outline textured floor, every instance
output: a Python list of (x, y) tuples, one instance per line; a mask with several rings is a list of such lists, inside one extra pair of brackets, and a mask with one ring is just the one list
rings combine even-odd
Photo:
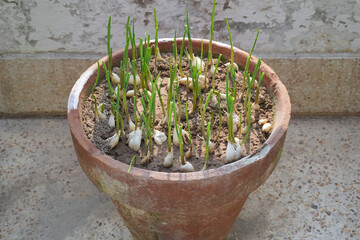
[[(360, 117), (347, 117), (345, 118), (292, 118), (282, 157), (276, 169), (265, 184), (251, 194), (228, 237), (229, 240), (246, 239), (360, 239)], [(0, 239), (132, 239), (123, 222), (108, 197), (93, 186), (82, 171), (76, 159), (65, 118), (30, 118), (28, 119), (0, 119)]]

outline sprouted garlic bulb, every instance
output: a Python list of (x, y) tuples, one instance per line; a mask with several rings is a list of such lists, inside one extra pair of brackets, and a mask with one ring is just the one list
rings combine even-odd
[(160, 145), (167, 140), (167, 136), (162, 132), (157, 130), (155, 130), (154, 139), (155, 143), (159, 145)]
[(233, 112), (233, 131), (236, 132), (238, 128), (239, 122), (239, 118), (235, 112)]
[(216, 106), (218, 104), (217, 95), (216, 94), (212, 94), (211, 101), (212, 104)]
[(112, 73), (110, 77), (111, 79), (112, 84), (120, 84), (120, 78), (116, 73)]
[(214, 143), (210, 140), (209, 143), (208, 147), (209, 145), (209, 153), (214, 153), (215, 151)]
[(175, 146), (179, 146), (179, 141), (178, 137), (175, 126), (173, 129), (173, 143)]
[(257, 80), (254, 80), (252, 87), (252, 89), (256, 89), (257, 88), (257, 84), (258, 84)]
[(135, 129), (135, 125), (129, 117), (129, 132), (133, 132)]
[(187, 159), (191, 157), (192, 155), (192, 146), (190, 146), (190, 147), (186, 153), (185, 154), (185, 158)]
[[(180, 85), (189, 86), (187, 87), (192, 90), (193, 88), (192, 78), (190, 77), (189, 76), (188, 81), (187, 83), (187, 78), (186, 77), (182, 78), (178, 81)], [(205, 89), (205, 85), (204, 81), (205, 77), (202, 75), (200, 75), (198, 81), (199, 87), (200, 85), (201, 90), (204, 90)], [(201, 77), (202, 76), (204, 77)], [(204, 80), (201, 80), (202, 79)], [(187, 84), (188, 82), (188, 85)]]
[(251, 109), (256, 111), (260, 110), (260, 105), (259, 104), (254, 102), (251, 106)]
[(128, 141), (127, 141), (130, 148), (134, 150), (134, 151), (138, 151), (140, 148), (141, 143), (142, 131), (141, 129), (137, 129), (137, 130), (130, 132), (128, 136)]
[(122, 90), (119, 84), (114, 88), (113, 96), (112, 94), (111, 98), (113, 99), (117, 99), (117, 93), (119, 90), (119, 95), (121, 99), (122, 95)]
[(266, 133), (270, 132), (272, 128), (272, 125), (269, 123), (265, 123), (262, 127), (262, 131)]
[[(232, 65), (237, 72), (239, 69), (238, 65), (235, 63), (233, 63)], [(227, 67), (231, 65), (231, 63), (230, 62), (229, 62), (224, 65)]]
[(226, 100), (226, 94), (222, 93), (220, 93), (220, 97), (222, 100)]
[(96, 107), (96, 110), (98, 114), (97, 114), (99, 119), (105, 120), (106, 118), (106, 114), (102, 111), (104, 104), (105, 103), (101, 103), (100, 105)]
[(110, 147), (110, 149), (112, 149), (118, 144), (120, 137), (120, 132), (115, 132), (115, 134), (111, 137), (106, 140), (108, 143)]
[(214, 65), (212, 65), (209, 71), (211, 75), (213, 75), (215, 71), (215, 69)]
[(236, 136), (235, 139), (235, 143), (230, 143), (232, 142), (228, 141), (226, 152), (226, 155), (225, 162), (228, 163), (235, 161), (239, 159), (241, 159), (240, 158), (242, 154), (242, 149), (238, 138)]
[(128, 92), (127, 90), (126, 97), (129, 98), (133, 98), (135, 93), (134, 90), (129, 90)]
[(115, 117), (113, 113), (111, 113), (109, 119), (108, 124), (109, 122), (109, 126), (113, 128), (114, 126), (115, 128)]
[(180, 166), (180, 172), (194, 172), (194, 168), (192, 164), (191, 163), (187, 161), (185, 164)]
[(199, 57), (195, 57), (193, 61), (192, 62), (192, 66), (197, 66), (197, 70), (200, 71), (200, 70), (204, 70), (204, 63)]
[[(134, 76), (132, 75), (130, 75), (128, 84), (130, 85), (134, 85)], [(137, 86), (140, 85), (141, 81), (140, 77), (137, 75), (136, 75), (135, 79), (137, 80), (135, 81)]]
[(174, 159), (173, 154), (173, 152), (171, 151), (170, 153), (169, 151), (165, 158), (163, 164), (163, 166), (167, 168), (172, 167), (173, 163), (173, 157)]

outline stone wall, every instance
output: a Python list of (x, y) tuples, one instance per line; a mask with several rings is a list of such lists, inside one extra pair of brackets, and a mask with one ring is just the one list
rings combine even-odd
[[(99, 57), (106, 54), (106, 31), (108, 16), (112, 15), (112, 45), (114, 50), (124, 46), (124, 27), (128, 16), (135, 17), (135, 32), (138, 37), (143, 37), (145, 32), (154, 35), (153, 7), (157, 9), (159, 29), (159, 37), (173, 37), (175, 28), (179, 37), (184, 31), (186, 9), (189, 10), (192, 37), (209, 38), (212, 1), (181, 0), (119, 1), (110, 0), (86, 1), (54, 0), (50, 1), (40, 0), (16, 1), (0, 1), (0, 115), (10, 115), (65, 114), (67, 97), (72, 85), (84, 70)], [(331, 115), (338, 114), (360, 114), (360, 90), (358, 86), (360, 70), (360, 1), (323, 0), (319, 1), (233, 0), (218, 0), (216, 6), (214, 40), (229, 43), (225, 20), (227, 16), (231, 28), (234, 45), (248, 51), (254, 39), (258, 27), (260, 34), (254, 53), (260, 57), (277, 72), (288, 89), (293, 105), (293, 114)]]

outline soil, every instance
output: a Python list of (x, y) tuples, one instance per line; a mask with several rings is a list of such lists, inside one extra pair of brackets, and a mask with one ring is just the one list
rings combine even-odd
[[(106, 139), (112, 136), (116, 130), (110, 127), (107, 120), (95, 120), (94, 107), (94, 100), (89, 96), (83, 103), (81, 110), (81, 117), (85, 134), (92, 143), (105, 154), (109, 155), (115, 159), (129, 165), (133, 156), (137, 154), (137, 161), (133, 166), (150, 170), (164, 172), (178, 172), (180, 165), (180, 158), (179, 147), (173, 146), (174, 159), (172, 168), (167, 168), (163, 167), (163, 161), (168, 152), (166, 140), (161, 146), (154, 143), (153, 153), (148, 163), (142, 164), (140, 162), (145, 153), (144, 141), (142, 139), (141, 148), (137, 153), (127, 146), (127, 137), (123, 136), (116, 147), (110, 150)], [(260, 110), (256, 111), (252, 110), (252, 116), (256, 119), (251, 125), (250, 136), (242, 146), (242, 157), (254, 153), (259, 150), (269, 136), (271, 132), (267, 133), (262, 132), (258, 120), (266, 117), (273, 126), (274, 104), (272, 98), (264, 87), (260, 87), (260, 96), (259, 98)], [(195, 171), (201, 170), (204, 165), (205, 155), (205, 142), (201, 133), (200, 115), (197, 106), (195, 114), (189, 115), (191, 134), (193, 141), (193, 155), (185, 161), (191, 162), (194, 167)], [(225, 164), (225, 159), (228, 129), (227, 124), (227, 114), (226, 99), (221, 99), (222, 124), (220, 134), (216, 142), (214, 141), (215, 149), (215, 153), (209, 155), (209, 159), (207, 169), (217, 168)], [(155, 63), (153, 58), (150, 62), (150, 70), (155, 79), (159, 71), (161, 74), (158, 83), (160, 85), (162, 97), (166, 110), (167, 86), (169, 82), (169, 71), (168, 57), (173, 61), (172, 54), (162, 53), (162, 56), (165, 61), (157, 62), (157, 68), (155, 68)], [(104, 103), (105, 107), (105, 111), (108, 119), (110, 115), (110, 100), (109, 91), (105, 77), (99, 83), (95, 90), (95, 94), (98, 103)], [(236, 79), (237, 99), (235, 104), (236, 114), (241, 115), (242, 123), (242, 128), (245, 127), (243, 103), (243, 98), (240, 97), (240, 89), (242, 89), (242, 81), (243, 77), (241, 69), (236, 74)], [(192, 91), (187, 90), (186, 86), (179, 85), (179, 92), (181, 96), (182, 108), (181, 124), (183, 124), (183, 129), (187, 130), (185, 115), (185, 103), (188, 102), (189, 112), (192, 107)], [(215, 79), (215, 89), (225, 94), (226, 67), (224, 64), (229, 61), (224, 59), (220, 62)], [(205, 115), (205, 128), (210, 119), (212, 110), (214, 111), (213, 130), (213, 138), (217, 135), (219, 123), (218, 105), (210, 102)], [(158, 95), (156, 98), (156, 114), (155, 129), (161, 131), (167, 135), (168, 130), (167, 123), (163, 124), (160, 122), (164, 117), (161, 107)], [(134, 123), (133, 101), (128, 99), (127, 103), (130, 117)], [(183, 71), (190, 74), (187, 59), (183, 58), (182, 65)], [(209, 92), (211, 88), (211, 83), (210, 87), (202, 91), (202, 103), (204, 104)], [(125, 134), (129, 134), (128, 127), (128, 121), (123, 113)], [(137, 115), (139, 116), (143, 109), (140, 101), (137, 101)], [(256, 89), (252, 89), (251, 94), (252, 98), (251, 102), (254, 102)], [(187, 141), (184, 145), (184, 152), (187, 151), (190, 145)], [(113, 72), (119, 74), (119, 67), (114, 67)], [(128, 90), (133, 89), (133, 85), (129, 85)], [(240, 142), (245, 135), (240, 134)], [(232, 81), (230, 77), (229, 85), (232, 86)], [(237, 138), (239, 130), (234, 134)], [(163, 80), (162, 84), (159, 83)]]

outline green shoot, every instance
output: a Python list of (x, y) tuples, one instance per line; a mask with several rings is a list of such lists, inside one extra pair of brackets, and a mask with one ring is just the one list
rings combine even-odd
[(137, 107), (136, 109), (136, 101), (137, 103), (136, 99), (137, 99), (136, 95), (134, 95), (133, 100), (134, 117), (135, 119), (135, 130), (137, 130), (138, 123), (138, 119), (136, 111)]
[(210, 133), (211, 137), (213, 134), (213, 123), (214, 115), (214, 111), (213, 109), (211, 113), (210, 124), (211, 126)]
[(207, 97), (205, 104), (201, 110), (201, 128), (203, 137), (206, 138), (205, 131), (205, 127), (204, 123), (205, 113), (210, 99), (212, 95), (214, 90), (212, 89), (211, 89)]
[(202, 171), (206, 170), (209, 158), (209, 150), (210, 134), (210, 125), (208, 125), (207, 128), (206, 142), (206, 146), (205, 161), (204, 168), (203, 166)]
[(184, 45), (186, 33), (186, 30), (183, 35), (182, 43), (181, 45), (179, 59), (179, 71), (182, 77), (184, 77), (184, 74), (182, 70), (182, 58), (184, 49)]
[(175, 69), (171, 69), (171, 65), (170, 68), (170, 83), (168, 93), (167, 104), (168, 112), (168, 116), (171, 116), (169, 115), (170, 109), (169, 110), (170, 105), (170, 102), (172, 98), (173, 87), (173, 83), (175, 79), (176, 75), (176, 71)]
[(215, 77), (219, 63), (222, 56), (222, 54), (220, 54), (217, 61), (214, 72), (212, 78), (212, 89), (216, 90), (215, 89)]
[(132, 166), (134, 159), (136, 164), (136, 155), (134, 155), (131, 161), (128, 169), (128, 173), (129, 173)]
[[(137, 57), (136, 40), (135, 35), (134, 24), (135, 22), (133, 17), (132, 24), (133, 22), (132, 29), (132, 33), (130, 30), (130, 39), (132, 50), (132, 61), (135, 61), (135, 65), (133, 64), (132, 63), (133, 68), (133, 72), (137, 73), (137, 69), (136, 62)], [(135, 88), (134, 90), (135, 94), (136, 94)], [(135, 76), (134, 74), (134, 78), (135, 80)]]
[(108, 64), (109, 74), (111, 77), (112, 73), (112, 48), (110, 46), (110, 41), (111, 35), (110, 37), (111, 27), (111, 16), (109, 16), (108, 26), (107, 39), (107, 48), (109, 59)]
[(157, 21), (156, 8), (154, 8), (154, 12), (155, 28), (155, 50), (154, 48), (155, 54), (154, 52), (155, 58), (155, 67), (157, 62), (157, 61), (161, 61), (162, 59), (162, 57), (161, 57), (158, 45), (158, 25)]
[(177, 50), (176, 35), (176, 29), (175, 31), (174, 40), (173, 44), (173, 48), (174, 62), (174, 66), (177, 62)]
[(178, 118), (177, 120), (180, 124), (181, 116), (181, 101), (179, 91), (179, 84), (177, 81), (177, 84), (175, 86), (175, 91), (177, 99), (178, 107), (178, 112), (177, 116)]
[(227, 18), (225, 18), (227, 26), (229, 36), (231, 48), (231, 57), (230, 62), (232, 67), (233, 66), (234, 60), (234, 56), (233, 43), (231, 35), (230, 29)]
[[(125, 76), (124, 82), (123, 84), (124, 88), (121, 90), (123, 90), (122, 99), (122, 105), (126, 115), (128, 121), (130, 119), (129, 112), (128, 114), (127, 100), (126, 93), (128, 85), (129, 79), (131, 74), (129, 73), (128, 72)], [(135, 83), (134, 85), (136, 85)]]
[(210, 66), (213, 66), (212, 55), (212, 44), (214, 32), (214, 23), (215, 7), (215, 0), (214, 0), (213, 5), (212, 15), (211, 20), (211, 24), (210, 39), (209, 43), (208, 60), (208, 64), (210, 64)]
[(106, 78), (108, 85), (110, 93), (110, 96), (113, 96), (114, 95), (114, 91), (111, 85), (110, 78), (108, 70), (104, 61), (102, 62), (103, 66), (103, 67), (105, 71)]
[(258, 104), (259, 92), (259, 91), (261, 84), (263, 78), (265, 73), (263, 72), (260, 76), (257, 87), (256, 91), (255, 104)]
[(231, 143), (235, 143), (235, 141), (233, 129), (233, 119), (234, 103), (234, 99), (229, 93), (229, 69), (227, 69), (226, 80), (226, 99), (227, 103), (228, 121), (228, 141)]
[(257, 40), (259, 33), (259, 28), (258, 28), (254, 43), (253, 44), (253, 45), (249, 53), (244, 71), (243, 78), (242, 91), (244, 94), (245, 90), (245, 80), (248, 70), (249, 64), (253, 50), (257, 41)]
[(251, 111), (250, 98), (249, 96), (249, 100), (247, 106), (247, 129), (246, 134), (244, 138), (241, 142), (240, 144), (242, 144), (246, 141), (248, 137), (250, 132), (251, 122)]
[(173, 103), (171, 100), (170, 105), (168, 109), (169, 113), (168, 111), (168, 152), (171, 152), (171, 126), (172, 120), (171, 122), (172, 117), (172, 113)]
[(188, 113), (188, 102), (186, 102), (185, 109), (185, 114), (187, 126), (188, 131), (189, 135), (190, 144), (192, 147), (192, 142), (191, 131), (189, 122)]
[(178, 137), (179, 143), (180, 155), (181, 165), (185, 165), (184, 151), (183, 147), (182, 132), (182, 127), (184, 126), (178, 126), (177, 118), (176, 113), (175, 104), (174, 107), (173, 111), (174, 115), (174, 123), (176, 132)]
[(186, 30), (188, 38), (188, 50), (190, 57), (191, 60), (194, 60), (194, 56), (193, 51), (191, 39), (190, 29), (188, 17), (188, 11), (186, 11)]
[[(165, 119), (166, 117), (166, 115), (164, 103), (162, 97), (160, 90), (160, 88), (156, 83), (155, 85), (156, 89), (158, 94), (161, 106), (162, 112), (164, 116)], [(161, 87), (162, 83), (163, 79), (160, 84)], [(161, 72), (160, 72), (158, 76), (160, 76)]]
[(216, 136), (214, 141), (216, 141), (220, 135), (222, 126), (222, 120), (221, 105), (221, 101), (220, 92), (221, 91), (217, 92), (218, 103), (219, 115), (219, 123), (217, 136)]

